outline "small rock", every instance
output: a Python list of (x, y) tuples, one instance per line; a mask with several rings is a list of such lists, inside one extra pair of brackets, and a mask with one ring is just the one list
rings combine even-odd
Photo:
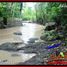
[(38, 38), (31, 38), (28, 40), (38, 40)]
[(13, 54), (10, 56), (16, 57), (17, 56), (21, 56), (18, 54)]
[(29, 40), (28, 43), (35, 43), (35, 40)]
[(45, 36), (41, 36), (40, 38), (41, 40), (45, 40)]
[(17, 47), (12, 43), (5, 43), (1, 45), (0, 46), (0, 50), (4, 50), (11, 51), (16, 51), (17, 49)]
[(16, 32), (13, 34), (18, 35), (22, 35), (22, 33), (20, 32)]
[(3, 60), (3, 62), (7, 62), (7, 60)]

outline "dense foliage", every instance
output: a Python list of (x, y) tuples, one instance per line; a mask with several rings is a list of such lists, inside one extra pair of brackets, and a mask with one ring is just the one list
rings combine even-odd
[(25, 20), (35, 20), (36, 18), (36, 14), (35, 10), (31, 10), (33, 9), (29, 7), (25, 7), (23, 8), (22, 19)]
[(39, 2), (35, 4), (35, 8), (33, 11), (31, 7), (27, 7), (25, 4), (23, 7), (23, 2), (13, 2), (15, 3), (11, 2), (7, 3), (8, 2), (1, 2), (0, 5), (0, 17), (4, 18), (3, 19), (3, 21), (6, 25), (8, 23), (6, 23), (8, 18), (11, 17), (17, 18), (15, 17), (20, 18), (22, 18), (24, 20), (34, 20), (38, 22), (36, 23), (44, 24), (48, 22), (56, 22), (56, 18), (60, 18), (60, 21), (62, 25), (66, 25), (67, 21), (67, 4), (65, 1), (64, 3), (60, 2)]
[(19, 3), (14, 3), (10, 2), (12, 3), (2, 2), (4, 3), (0, 3), (0, 17), (13, 17), (11, 16), (18, 17), (19, 16), (22, 9), (22, 6), (21, 8), (22, 5), (21, 6), (22, 3), (23, 2)]
[(9, 19), (11, 17), (19, 17), (17, 18), (21, 17), (21, 13), (22, 7), (23, 6), (22, 2), (20, 3), (21, 2), (17, 3), (9, 2), (11, 3), (4, 2), (1, 2), (0, 5), (0, 17), (4, 19), (0, 22), (0, 27), (5, 27), (6, 24), (7, 26), (7, 19)]
[(42, 3), (37, 3), (36, 6), (36, 14), (37, 22), (39, 22), (43, 24), (45, 24), (47, 20), (47, 22), (51, 21), (49, 22), (55, 21), (56, 16), (57, 17), (60, 17), (62, 24), (66, 24), (67, 20), (66, 18), (67, 16), (67, 6), (66, 8), (67, 4), (67, 3), (57, 2), (49, 2), (51, 3), (47, 2), (40, 2)]

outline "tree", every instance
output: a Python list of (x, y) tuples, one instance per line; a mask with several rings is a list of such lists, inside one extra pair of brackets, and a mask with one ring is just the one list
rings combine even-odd
[(33, 11), (31, 7), (24, 6), (23, 11), (22, 15), (23, 13), (22, 19), (25, 20), (32, 20), (32, 21), (36, 19), (36, 14), (34, 9)]
[[(65, 8), (61, 6), (65, 6), (67, 5), (67, 3), (63, 2), (65, 3), (59, 2), (49, 2), (51, 3), (47, 2), (43, 2), (43, 4), (41, 1), (39, 4), (38, 2), (36, 6), (36, 10), (37, 16), (36, 14), (37, 18), (37, 22), (39, 22), (43, 24), (43, 22), (44, 24), (46, 19), (46, 22), (49, 21), (47, 22), (52, 21), (57, 21), (54, 19), (58, 17), (59, 15), (60, 17), (60, 21), (61, 19), (62, 24), (66, 23), (67, 20), (64, 18), (67, 17), (67, 11), (66, 6)], [(65, 13), (66, 13), (66, 14), (65, 15)]]
[(10, 14), (11, 17), (11, 9), (9, 7), (10, 3), (8, 3), (2, 2), (4, 3), (0, 3), (0, 10), (1, 8), (0, 13), (0, 17), (3, 17), (3, 21), (4, 25), (7, 25), (7, 18)]
[(3, 17), (3, 25), (7, 25), (7, 19), (10, 17), (18, 17), (22, 14), (20, 14), (23, 6), (22, 7), (23, 4), (19, 2), (20, 3), (16, 3), (10, 2), (12, 3), (3, 2), (1, 3), (0, 4), (0, 17)]

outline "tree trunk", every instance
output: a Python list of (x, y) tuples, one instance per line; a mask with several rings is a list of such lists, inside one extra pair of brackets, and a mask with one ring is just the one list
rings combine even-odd
[(23, 7), (23, 3), (21, 1), (20, 6), (20, 14), (21, 12)]
[(3, 21), (4, 25), (7, 25), (7, 18), (5, 17), (3, 17)]
[(59, 16), (58, 18), (58, 15), (56, 19), (55, 17), (55, 20), (56, 24), (55, 22), (56, 27), (56, 31), (59, 32), (61, 28), (61, 17)]

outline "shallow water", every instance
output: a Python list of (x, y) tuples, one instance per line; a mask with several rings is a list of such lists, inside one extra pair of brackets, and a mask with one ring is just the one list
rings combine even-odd
[[(41, 34), (42, 36), (44, 26), (32, 23), (23, 23), (24, 26), (20, 27), (15, 27), (4, 29), (0, 29), (0, 44), (7, 42), (22, 42), (22, 41), (26, 43), (30, 38), (40, 38)], [(20, 35), (14, 35), (15, 32), (21, 32), (22, 33), (21, 37)]]
[[(26, 42), (31, 38), (40, 38), (40, 37), (44, 31), (43, 30), (44, 26), (32, 23), (23, 23), (23, 26), (18, 27), (14, 27), (5, 29), (0, 29), (0, 45), (2, 45), (2, 44), (7, 42), (14, 43), (19, 43), (17, 42), (21, 43), (20, 42), (24, 43), (28, 43)], [(24, 62), (30, 59), (34, 56), (37, 54), (32, 54), (34, 53), (30, 54), (20, 53), (20, 54), (17, 52), (18, 53), (14, 52), (10, 52), (2, 50), (0, 50), (0, 63), (1, 65), (8, 64), (6, 65), (11, 64), (16, 64), (22, 62)], [(16, 32), (20, 32), (23, 34), (21, 35), (17, 35), (13, 34)], [(19, 54), (16, 56), (10, 56), (13, 54)], [(3, 60), (6, 60), (4, 63)]]
[(39, 38), (40, 40), (40, 37), (44, 31), (43, 30), (44, 26), (32, 23), (23, 23), (24, 26), (23, 27), (22, 29), (21, 27), (22, 31), (21, 29), (22, 35), (21, 37), (24, 42), (27, 43), (27, 41), (31, 38)]
[[(28, 60), (37, 54), (25, 54), (26, 53), (8, 52), (8, 51), (3, 51), (3, 50), (0, 50), (0, 65), (12, 65), (13, 64), (14, 65), (14, 64), (17, 64), (21, 62), (24, 62)], [(15, 55), (15, 56), (12, 56), (12, 55)], [(6, 60), (6, 61), (5, 60)], [(5, 61), (5, 62), (4, 61)]]

